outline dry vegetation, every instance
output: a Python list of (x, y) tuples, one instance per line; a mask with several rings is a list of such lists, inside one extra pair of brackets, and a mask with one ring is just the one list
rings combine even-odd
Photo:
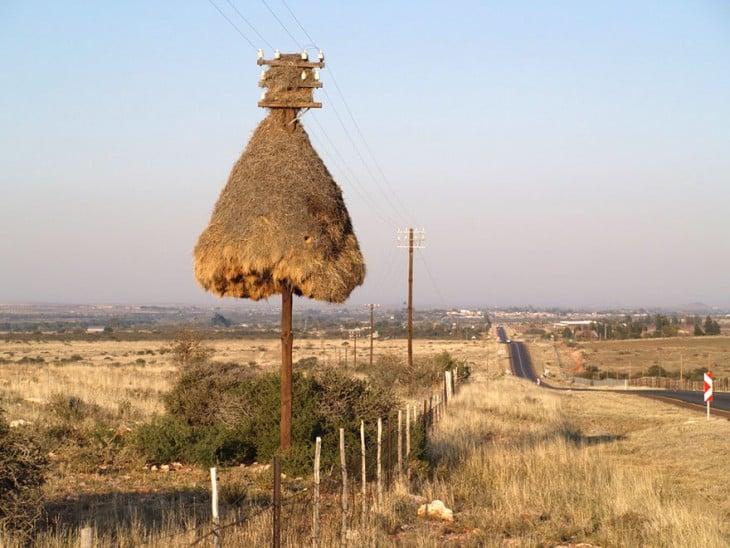
[(534, 341), (530, 343), (530, 350), (533, 361), (539, 373), (545, 368), (564, 379), (589, 365), (610, 373), (638, 375), (653, 366), (660, 366), (668, 372), (679, 374), (681, 369), (685, 377), (692, 371), (699, 368), (713, 371), (715, 377), (730, 377), (730, 337), (724, 336), (694, 337), (660, 338), (581, 342), (569, 345), (562, 342), (554, 344), (549, 341)]
[[(480, 341), (418, 341), (415, 353), (428, 356), (448, 350), (456, 359), (474, 363), (474, 374), (433, 434), (428, 460), (432, 471), (420, 470), (388, 493), (383, 510), (370, 512), (366, 523), (360, 523), (359, 498), (351, 508), (350, 545), (455, 546), (555, 546), (581, 542), (599, 546), (722, 546), (730, 544), (730, 484), (718, 479), (730, 477), (730, 422), (620, 394), (548, 391), (503, 375), (508, 363), (503, 345)], [(98, 546), (135, 546), (145, 543), (168, 546), (188, 546), (208, 530), (208, 479), (205, 471), (187, 468), (167, 473), (145, 470), (142, 463), (131, 463), (127, 470), (78, 473), (56, 466), (45, 488), (51, 511), (65, 527), (45, 534), (37, 541), (42, 547), (76, 543), (83, 516), (96, 529)], [(78, 397), (116, 412), (126, 400), (135, 412), (127, 414), (131, 426), (163, 408), (159, 396), (170, 387), (173, 371), (167, 342), (52, 343), (0, 342), (0, 396), (9, 420), (43, 421), (46, 403), (55, 393)], [(220, 476), (225, 521), (239, 519), (242, 523), (225, 531), (224, 545), (270, 545), (270, 513), (260, 507), (270, 496), (270, 470), (258, 467), (223, 469)], [(311, 543), (311, 528), (310, 479), (287, 480), (287, 494), (297, 501), (284, 507), (283, 545), (299, 546)], [(212, 342), (219, 362), (258, 363), (264, 370), (278, 366), (279, 341), (227, 341)], [(625, 341), (621, 350), (617, 343), (591, 343), (582, 347), (590, 358), (606, 355), (618, 360), (624, 351), (653, 360), (659, 344), (669, 356), (683, 340)], [(331, 364), (344, 360), (343, 341), (297, 340), (294, 361), (312, 356)], [(455, 522), (448, 524), (416, 518), (417, 505), (438, 497), (455, 511)], [(339, 544), (339, 515), (334, 494), (323, 507), (322, 546)], [(531, 347), (536, 366), (556, 367), (555, 351), (547, 343)], [(405, 355), (404, 341), (377, 341), (376, 352)], [(719, 345), (693, 348), (696, 353), (708, 352), (720, 362), (725, 351), (715, 338), (700, 341)], [(368, 361), (368, 344), (358, 345), (358, 362)], [(236, 502), (238, 495), (248, 501), (245, 507)], [(350, 366), (353, 348), (348, 346)]]

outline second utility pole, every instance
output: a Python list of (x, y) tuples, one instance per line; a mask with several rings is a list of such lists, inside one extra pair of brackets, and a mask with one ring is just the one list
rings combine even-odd
[(413, 351), (412, 347), (413, 329), (413, 261), (414, 249), (423, 247), (421, 244), (424, 237), (424, 230), (415, 231), (411, 227), (408, 232), (409, 267), (408, 274), (408, 289), (407, 318), (408, 340), (408, 365), (411, 369), (413, 365)]
[(414, 232), (411, 227), (409, 230), (409, 260), (408, 283), (408, 306), (407, 315), (408, 337), (408, 365), (411, 369), (413, 365), (412, 337), (413, 333), (412, 327), (413, 303), (413, 278)]

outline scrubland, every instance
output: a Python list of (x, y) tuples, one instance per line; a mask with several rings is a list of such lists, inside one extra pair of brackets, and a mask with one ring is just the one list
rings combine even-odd
[[(410, 475), (394, 481), (380, 509), (375, 503), (374, 487), (370, 485), (364, 522), (360, 511), (362, 502), (354, 486), (350, 503), (348, 543), (353, 546), (566, 546), (582, 543), (597, 546), (730, 546), (730, 422), (618, 393), (547, 390), (505, 375), (507, 360), (503, 347), (491, 341), (418, 341), (416, 352), (423, 355), (447, 351), (472, 365), (472, 373), (431, 433), (425, 459), (413, 462)], [(67, 466), (56, 454), (45, 489), (52, 525), (35, 540), (38, 546), (76, 545), (81, 525), (93, 525), (97, 546), (189, 546), (209, 533), (209, 482), (207, 471), (188, 466), (169, 472), (155, 471), (131, 457), (124, 466), (109, 469), (91, 464), (86, 471)], [(9, 421), (24, 420), (41, 427), (57, 394), (97, 405), (122, 426), (131, 429), (163, 408), (161, 395), (170, 388), (175, 374), (167, 342), (52, 343), (0, 341), (0, 396)], [(223, 546), (266, 545), (271, 543), (271, 472), (265, 463), (252, 466), (219, 470), (223, 524)], [(311, 544), (311, 477), (285, 479), (282, 542), (289, 547)], [(215, 359), (276, 369), (279, 342), (269, 341), (214, 341)], [(337, 486), (325, 487), (322, 514), (321, 546), (339, 545), (341, 536)], [(311, 356), (345, 368), (342, 341), (307, 340), (296, 343), (294, 361)], [(454, 522), (427, 521), (416, 516), (419, 505), (438, 498), (454, 511)], [(405, 357), (405, 341), (377, 341), (375, 350)], [(358, 344), (358, 362), (367, 362), (369, 347)], [(547, 347), (541, 363), (555, 359), (555, 351)], [(336, 470), (324, 475), (337, 480)]]

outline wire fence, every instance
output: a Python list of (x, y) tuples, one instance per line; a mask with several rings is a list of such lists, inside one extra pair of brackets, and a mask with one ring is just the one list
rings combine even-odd
[[(612, 378), (594, 379), (582, 377), (572, 377), (573, 383), (585, 386), (604, 387), (642, 387), (682, 391), (697, 391), (701, 392), (705, 389), (703, 381), (653, 376), (655, 377), (617, 378)], [(713, 392), (726, 392), (730, 391), (730, 377), (718, 377), (713, 379)]]
[[(344, 429), (340, 429), (339, 448), (328, 447), (328, 451), (339, 449), (341, 468), (330, 464), (322, 471), (319, 458), (322, 440), (317, 438), (313, 456), (313, 476), (307, 480), (283, 478), (278, 457), (272, 462), (270, 484), (256, 480), (264, 495), (233, 501), (224, 499), (223, 513), (219, 513), (217, 471), (212, 467), (208, 509), (196, 508), (197, 518), (194, 525), (167, 532), (161, 537), (150, 531), (137, 536), (136, 545), (205, 546), (229, 546), (245, 544), (278, 546), (302, 545), (302, 539), (309, 539), (312, 546), (355, 545), (367, 544), (367, 529), (376, 519), (380, 519), (387, 504), (386, 496), (402, 480), (410, 478), (423, 453), (431, 430), (445, 416), (450, 402), (465, 378), (455, 369), (444, 373), (443, 382), (422, 399), (410, 402), (404, 407), (370, 425), (360, 422), (360, 437), (358, 441), (350, 437), (345, 441)], [(76, 532), (77, 547), (90, 548), (97, 545), (96, 530), (88, 524)]]

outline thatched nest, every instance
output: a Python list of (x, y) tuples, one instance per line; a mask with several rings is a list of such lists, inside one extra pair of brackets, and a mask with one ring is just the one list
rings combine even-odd
[(209, 226), (201, 234), (194, 250), (195, 278), (205, 289), (219, 295), (259, 300), (291, 288), (293, 294), (331, 302), (344, 302), (354, 288), (364, 282), (365, 266), (340, 189), (313, 148), (305, 131), (297, 121), (287, 124), (288, 115), (285, 110), (274, 109), (258, 126), (242, 155), (235, 165), (214, 209)]

